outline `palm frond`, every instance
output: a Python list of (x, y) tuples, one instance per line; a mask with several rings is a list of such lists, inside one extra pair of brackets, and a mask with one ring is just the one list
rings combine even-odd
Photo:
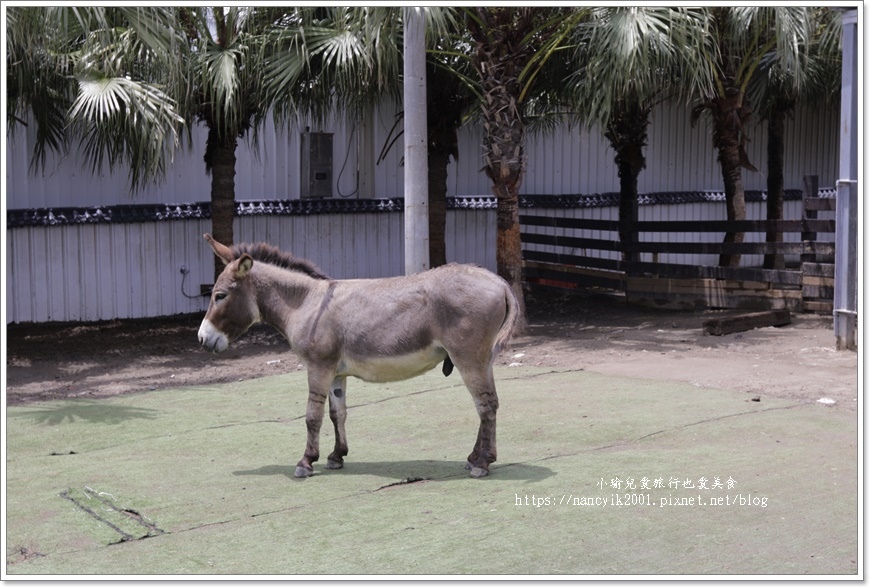
[(106, 162), (111, 168), (126, 160), (130, 161), (131, 184), (135, 186), (161, 177), (165, 171), (165, 150), (174, 148), (178, 142), (178, 131), (185, 121), (174, 111), (174, 101), (159, 89), (149, 84), (124, 78), (86, 78), (79, 80), (80, 92), (69, 113), (70, 125), (82, 138), (83, 155), (90, 162), (92, 171), (99, 171)]
[(574, 93), (578, 108), (588, 123), (606, 123), (614, 104), (619, 100), (630, 100), (652, 104), (676, 94), (689, 92), (688, 88), (709, 88), (712, 83), (702, 56), (712, 49), (706, 37), (702, 12), (684, 9), (664, 7), (645, 7), (619, 8), (594, 8), (588, 19), (576, 28), (573, 41), (575, 70), (567, 79)]
[[(824, 8), (794, 9), (777, 13), (777, 18), (781, 19), (779, 35), (788, 47), (782, 48), (779, 43), (762, 57), (756, 73), (750, 81), (748, 93), (751, 103), (758, 105), (764, 115), (772, 108), (783, 108), (785, 104), (792, 107), (799, 101), (818, 103), (829, 101), (838, 94), (841, 74), (839, 39), (840, 33), (840, 23), (833, 10)], [(797, 32), (788, 34), (789, 27), (794, 27)]]
[(30, 164), (32, 169), (44, 168), (48, 151), (63, 152), (67, 149), (67, 138), (65, 133), (66, 113), (75, 93), (75, 86), (71, 76), (74, 60), (71, 56), (75, 48), (63, 34), (56, 22), (46, 17), (46, 9), (30, 7), (10, 7), (7, 12), (6, 65), (7, 133), (10, 137), (23, 125), (34, 123), (36, 128), (34, 148)]
[(281, 117), (303, 111), (320, 121), (329, 114), (354, 116), (381, 96), (386, 95), (398, 96), (401, 70), (400, 9), (385, 7), (331, 7), (318, 9), (302, 9), (295, 16), (295, 26), (283, 28), (274, 32), (275, 49), (266, 63), (266, 100)]

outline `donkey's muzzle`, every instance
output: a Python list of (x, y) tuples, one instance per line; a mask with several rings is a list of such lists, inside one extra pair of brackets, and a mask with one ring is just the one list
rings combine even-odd
[(201, 345), (206, 349), (215, 353), (225, 351), (229, 344), (229, 341), (226, 335), (216, 329), (210, 321), (204, 319), (198, 333), (198, 338)]

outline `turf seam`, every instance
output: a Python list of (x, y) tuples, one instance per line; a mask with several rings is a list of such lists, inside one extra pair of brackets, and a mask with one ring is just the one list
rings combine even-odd
[(803, 406), (804, 404), (792, 404), (794, 405), (767, 408), (756, 410), (747, 411), (724, 415), (686, 424), (676, 427), (653, 432), (640, 437), (630, 442), (637, 442), (663, 433), (681, 430), (692, 427), (704, 424), (741, 416), (752, 415), (774, 411), (788, 410)]
[(593, 453), (609, 449), (627, 446), (658, 435), (682, 430), (704, 424), (741, 416), (753, 415), (768, 412), (794, 409), (807, 405), (802, 403), (787, 406), (775, 407), (735, 413), (706, 419), (652, 432), (633, 439), (623, 440), (606, 445), (577, 451), (546, 456), (539, 459), (496, 465), (492, 467), (493, 471), (503, 468), (547, 461), (561, 458)]
[(77, 508), (120, 535), (120, 539), (116, 542), (109, 544), (115, 544), (157, 536), (166, 533), (155, 524), (146, 520), (142, 514), (130, 508), (120, 508), (101, 494), (86, 490), (85, 495), (91, 499), (96, 499), (102, 506), (119, 514), (146, 530), (146, 534), (142, 536), (136, 536), (125, 531), (71, 494), (71, 489), (60, 492), (60, 497), (73, 503)]

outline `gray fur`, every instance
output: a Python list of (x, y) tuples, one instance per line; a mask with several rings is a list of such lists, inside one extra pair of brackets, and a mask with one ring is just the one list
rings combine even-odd
[[(207, 237), (217, 255), (228, 265), (215, 284), (212, 300), (200, 331), (200, 341), (208, 350), (220, 351), (255, 323), (264, 321), (283, 333), (308, 370), (309, 398), (306, 419), (309, 434), (305, 453), (297, 468), (297, 477), (312, 475), (312, 463), (319, 458), (318, 439), (324, 404), (329, 396), (331, 417), (336, 426), (336, 450), (329, 458), (327, 468), (340, 468), (348, 451), (344, 431), (345, 379), (351, 376), (370, 381), (394, 381), (417, 376), (442, 363), (446, 375), (455, 364), (473, 398), (481, 419), (480, 433), (468, 461), (474, 477), (486, 475), (490, 464), (496, 460), (495, 419), (498, 401), (491, 369), (498, 350), (508, 342), (518, 323), (518, 305), (510, 286), (498, 276), (478, 266), (451, 264), (411, 276), (380, 279), (329, 280), (305, 261), (302, 269), (277, 262), (276, 248), (244, 245), (230, 249)], [(254, 255), (259, 251), (269, 251), (258, 260)]]

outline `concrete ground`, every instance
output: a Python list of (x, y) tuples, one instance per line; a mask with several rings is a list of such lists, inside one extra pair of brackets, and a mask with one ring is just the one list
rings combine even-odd
[(497, 369), (499, 395), (498, 460), (487, 479), (470, 479), (462, 466), (476, 436), (477, 416), (457, 374), (446, 379), (437, 371), (407, 382), (375, 385), (349, 381), (349, 454), (343, 471), (323, 469), (334, 436), (327, 418), (321, 440), (324, 457), (309, 480), (295, 480), (292, 471), (304, 448), (305, 374), (300, 372), (235, 383), (164, 390), (104, 399), (42, 402), (6, 408), (6, 579), (21, 575), (496, 575), (704, 575), (860, 576), (858, 544), (858, 413), (785, 398), (754, 398), (744, 392), (699, 388), (691, 384), (604, 375), (569, 368), (521, 367)]

